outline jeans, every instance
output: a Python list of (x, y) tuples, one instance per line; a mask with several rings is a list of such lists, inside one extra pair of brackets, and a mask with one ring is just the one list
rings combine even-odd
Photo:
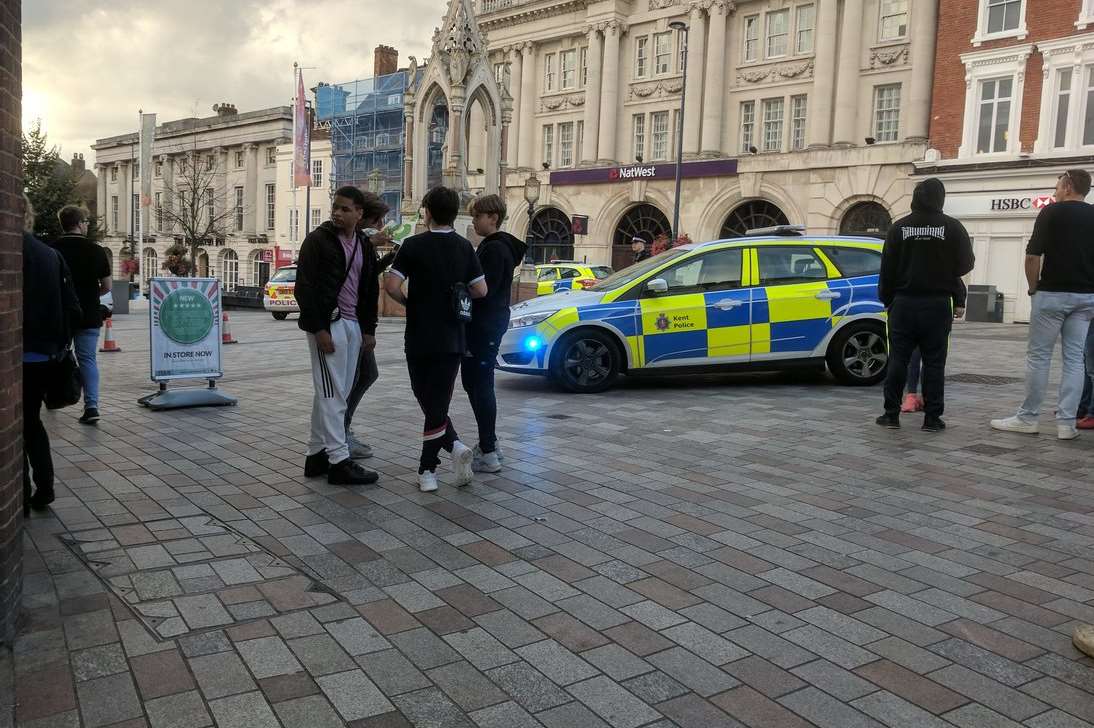
[(75, 350), (83, 381), (84, 409), (98, 408), (100, 377), (97, 365), (96, 354), (99, 338), (100, 328), (79, 329), (74, 336)]
[(345, 427), (348, 439), (351, 428), (352, 421), (356, 410), (366, 392), (378, 380), (378, 369), (374, 350), (366, 351), (362, 348), (360, 353), (353, 386), (347, 398), (347, 408), (345, 418)]
[(41, 408), (49, 382), (56, 374), (56, 364), (52, 361), (38, 363), (23, 363), (22, 367), (24, 472), (24, 503), (29, 503), (32, 473), (34, 483), (38, 489), (46, 493), (52, 492), (54, 483), (54, 469), (51, 456), (49, 436), (41, 420)]
[(1033, 297), (1027, 356), (1026, 398), (1016, 414), (1019, 420), (1028, 424), (1037, 423), (1047, 388), (1051, 361), (1057, 338), (1062, 338), (1062, 371), (1056, 419), (1063, 425), (1073, 425), (1084, 385), (1085, 376), (1083, 357), (1091, 321), (1094, 316), (1094, 294), (1038, 292)]
[(889, 365), (884, 386), (884, 407), (887, 414), (899, 416), (910, 360), (914, 351), (918, 348), (922, 358), (922, 392), (924, 399), (924, 411), (927, 417), (941, 417), (944, 410), (944, 383), (945, 367), (948, 351), (948, 339), (952, 326), (952, 304), (950, 298), (943, 296), (918, 297), (898, 295), (889, 310)]

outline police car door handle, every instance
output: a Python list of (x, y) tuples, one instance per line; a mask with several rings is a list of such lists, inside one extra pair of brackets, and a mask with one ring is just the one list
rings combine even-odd
[(723, 299), (714, 303), (713, 306), (724, 311), (739, 307), (744, 305), (744, 301), (736, 299)]
[(837, 292), (828, 290), (830, 291), (821, 291), (816, 294), (815, 298), (822, 300), (832, 300), (840, 298), (840, 294)]

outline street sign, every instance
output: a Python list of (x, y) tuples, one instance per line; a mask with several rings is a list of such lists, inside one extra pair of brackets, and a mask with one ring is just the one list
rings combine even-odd
[(223, 377), (221, 361), (221, 287), (216, 278), (151, 278), (150, 283), (150, 300), (151, 380), (158, 382), (190, 378), (213, 379)]

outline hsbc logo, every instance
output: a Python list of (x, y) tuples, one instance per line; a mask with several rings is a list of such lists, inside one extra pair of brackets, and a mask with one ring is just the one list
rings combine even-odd
[(1056, 199), (1050, 195), (1041, 195), (1033, 198), (1032, 201), (1033, 208), (1039, 210), (1044, 208), (1054, 203)]
[(643, 178), (651, 178), (656, 176), (656, 167), (652, 166), (632, 166), (630, 167), (621, 167), (610, 170), (609, 175), (609, 179), (613, 181)]

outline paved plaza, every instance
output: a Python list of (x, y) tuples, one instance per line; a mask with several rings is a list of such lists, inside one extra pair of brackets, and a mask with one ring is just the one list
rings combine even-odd
[[(259, 312), (234, 312), (231, 323), (239, 345), (225, 347), (224, 391), (239, 397), (239, 407), (154, 413), (134, 404), (149, 391), (147, 315), (117, 316), (118, 354), (103, 355), (103, 421), (97, 429), (77, 425), (75, 408), (47, 415), (60, 482), (51, 513), (33, 515), (27, 527), (23, 631), (0, 668), (0, 727), (371, 728), (716, 728), (868, 728), (1073, 728), (1094, 725), (1094, 664), (1069, 644), (1073, 625), (1094, 618), (1094, 434), (1073, 442), (990, 432), (987, 421), (1012, 412), (1021, 395), (1026, 327), (978, 324), (956, 326), (950, 361), (946, 434), (923, 434), (915, 416), (898, 433), (877, 428), (881, 389), (849, 389), (812, 374), (640, 380), (598, 396), (563, 395), (540, 379), (499, 374), (500, 430), (506, 469), (457, 491), (445, 463), (439, 492), (421, 495), (414, 486), (421, 420), (402, 362), (402, 321), (382, 321), (378, 331), (380, 378), (358, 413), (358, 430), (376, 451), (379, 486), (341, 489), (302, 475), (312, 388), (304, 339), (294, 319), (280, 323)], [(466, 398), (457, 386), (453, 418), (466, 443), (477, 441)]]

